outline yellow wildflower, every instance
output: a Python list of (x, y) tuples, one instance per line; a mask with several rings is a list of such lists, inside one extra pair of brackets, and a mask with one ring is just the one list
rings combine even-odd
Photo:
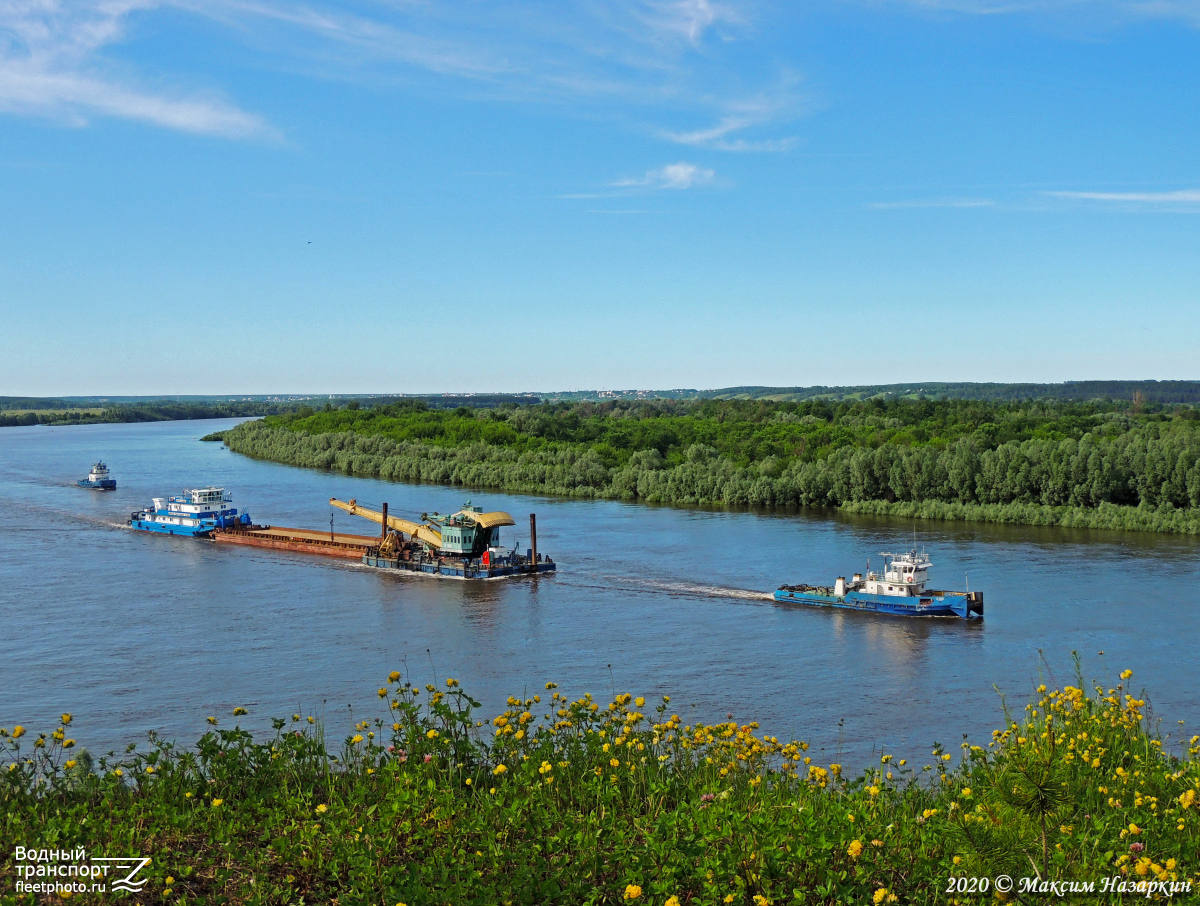
[(327, 804), (322, 803), (317, 806), (315, 810), (317, 814), (325, 814), (328, 810)]
[(24, 735), (26, 731), (23, 726), (19, 725), (13, 728), (12, 734), (12, 738), (16, 739)]
[(232, 712), (233, 716), (240, 716), (244, 715), (248, 713), (244, 707), (239, 706), (234, 708)]
[(630, 884), (625, 888), (624, 895), (624, 900), (629, 901), (636, 900), (640, 898), (642, 894), (642, 889), (639, 885)]
[(847, 849), (848, 854), (853, 858), (857, 859), (860, 856), (863, 849), (863, 844), (857, 838), (850, 843)]
[(885, 888), (879, 888), (875, 893), (873, 897), (873, 901), (876, 905), (883, 903), (888, 896), (889, 891)]
[(961, 796), (964, 798), (971, 798), (972, 794), (972, 791), (970, 787), (964, 787), (961, 792)]
[(211, 807), (216, 808), (220, 807), (223, 803), (223, 799), (219, 798), (214, 798), (211, 802)]
[(75, 767), (77, 762), (74, 760), (68, 760), (65, 766), (70, 769)]
[(70, 724), (73, 718), (70, 713), (65, 713), (61, 715), (61, 720), (62, 724), (66, 725)]
[(680, 906), (680, 902), (677, 896), (672, 895), (666, 902), (663, 906)]
[(363, 741), (363, 737), (361, 734), (357, 734), (351, 738), (350, 743), (355, 744), (361, 743)]
[(507, 770), (506, 766), (501, 763), (496, 766), (493, 771), (493, 775), (499, 775), (504, 774)]

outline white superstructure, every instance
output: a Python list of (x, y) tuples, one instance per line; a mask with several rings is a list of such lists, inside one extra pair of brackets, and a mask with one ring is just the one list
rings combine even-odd
[(917, 596), (924, 594), (929, 572), (932, 564), (924, 552), (915, 549), (901, 554), (883, 553), (884, 565), (882, 573), (877, 573), (869, 569), (865, 575), (856, 573), (849, 583), (839, 577), (836, 594), (843, 595), (853, 590), (865, 594), (892, 596)]

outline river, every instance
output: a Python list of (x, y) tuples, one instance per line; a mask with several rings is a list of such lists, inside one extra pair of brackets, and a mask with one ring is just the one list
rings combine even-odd
[[(237, 420), (0, 429), (0, 726), (49, 730), (61, 712), (73, 712), (75, 737), (97, 755), (144, 739), (150, 730), (187, 744), (202, 734), (209, 713), (228, 724), (235, 705), (251, 710), (241, 725), (268, 732), (271, 716), (322, 714), (334, 739), (360, 719), (383, 715), (376, 692), (390, 670), (405, 669), (420, 684), (453, 676), (494, 714), (508, 695), (532, 694), (552, 679), (573, 696), (589, 691), (604, 703), (616, 692), (672, 697), (670, 707), (687, 721), (758, 720), (764, 732), (810, 741), (815, 760), (862, 767), (882, 749), (921, 762), (936, 740), (955, 750), (965, 734), (983, 745), (1002, 720), (999, 688), (1020, 711), (1038, 682), (1073, 683), (1071, 651), (1079, 651), (1086, 676), (1110, 684), (1127, 667), (1174, 738), (1200, 724), (1200, 539), (1150, 534), (922, 522), (915, 531), (932, 558), (934, 586), (984, 591), (985, 621), (919, 620), (776, 605), (769, 592), (783, 582), (826, 582), (865, 568), (867, 558), (912, 545), (914, 524), (881, 518), (668, 508), (389, 483), (251, 460), (198, 437)], [(455, 511), (465, 500), (517, 517), (501, 538), (528, 547), (527, 513), (537, 512), (539, 549), (558, 561), (556, 576), (474, 583), (394, 575), (343, 561), (136, 533), (124, 525), (129, 513), (158, 496), (209, 483), (226, 487), (257, 522), (327, 529), (330, 496), (389, 506), (394, 515)], [(116, 492), (89, 492), (73, 486), (102, 457), (119, 483)], [(337, 511), (336, 530), (373, 535), (375, 524)]]

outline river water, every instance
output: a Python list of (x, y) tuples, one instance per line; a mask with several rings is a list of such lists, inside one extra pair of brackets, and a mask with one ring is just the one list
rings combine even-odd
[[(335, 739), (358, 719), (382, 714), (376, 692), (390, 670), (407, 668), (415, 682), (457, 677), (492, 715), (509, 695), (531, 694), (553, 679), (568, 693), (671, 695), (671, 707), (688, 721), (758, 720), (767, 733), (810, 741), (816, 759), (863, 767), (880, 748), (920, 761), (936, 740), (954, 750), (965, 733), (982, 744), (1002, 720), (997, 686), (1020, 710), (1037, 682), (1072, 683), (1071, 651), (1079, 650), (1087, 677), (1111, 683), (1127, 667), (1173, 737), (1200, 724), (1200, 539), (1160, 535), (925, 522), (917, 525), (918, 540), (931, 554), (934, 586), (983, 590), (987, 619), (926, 621), (777, 605), (768, 593), (783, 582), (826, 582), (865, 568), (867, 557), (912, 545), (912, 522), (809, 514), (685, 510), (389, 483), (254, 461), (197, 438), (236, 423), (223, 421), (0, 429), (0, 726), (48, 730), (61, 712), (73, 712), (75, 737), (96, 754), (144, 740), (150, 729), (187, 744), (205, 731), (204, 716), (249, 707), (243, 726), (266, 730), (271, 716), (323, 714)], [(226, 487), (257, 522), (327, 529), (330, 496), (389, 506), (394, 515), (455, 511), (465, 500), (516, 516), (503, 541), (528, 546), (527, 513), (537, 512), (539, 547), (559, 563), (557, 575), (473, 584), (389, 574), (344, 561), (136, 533), (124, 525), (129, 513), (158, 496), (209, 483)], [(110, 464), (119, 490), (102, 494), (73, 487), (98, 457)], [(375, 524), (337, 511), (336, 530), (373, 535)]]

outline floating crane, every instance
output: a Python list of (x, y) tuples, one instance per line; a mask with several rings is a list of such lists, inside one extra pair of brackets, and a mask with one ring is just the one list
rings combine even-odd
[(441, 533), (434, 527), (387, 515), (386, 503), (382, 512), (358, 505), (356, 499), (352, 499), (347, 502), (330, 497), (329, 504), (352, 515), (356, 515), (370, 520), (382, 526), (386, 523), (386, 529), (395, 530), (423, 543), (432, 550), (439, 550), (442, 546)]
[(380, 556), (392, 557), (401, 540), (393, 532), (399, 532), (420, 543), (430, 552), (445, 556), (472, 558), (486, 554), (498, 541), (498, 529), (502, 526), (512, 526), (516, 524), (511, 514), (499, 511), (486, 513), (468, 502), (456, 513), (445, 516), (435, 513), (430, 516), (422, 515), (422, 522), (415, 522), (388, 515), (386, 503), (380, 511), (359, 505), (355, 499), (345, 502), (331, 497), (330, 504), (350, 514), (369, 519), (383, 527), (380, 549)]

